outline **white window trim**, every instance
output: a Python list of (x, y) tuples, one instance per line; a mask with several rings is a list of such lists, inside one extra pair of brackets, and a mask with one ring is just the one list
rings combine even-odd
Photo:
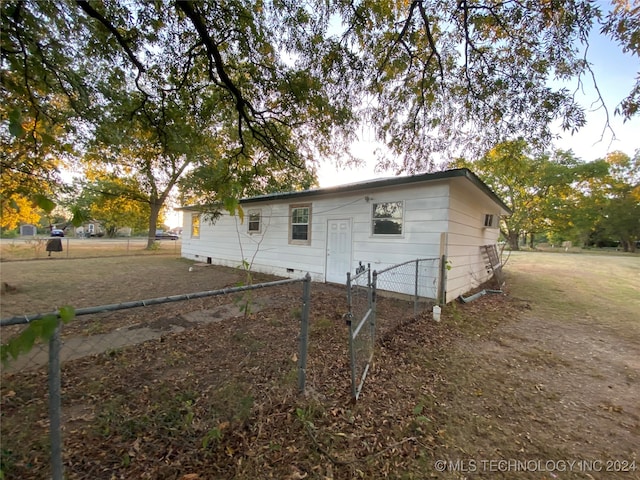
[(483, 217), (483, 228), (492, 228), (496, 229), (499, 228), (499, 224), (500, 216), (494, 213), (486, 213)]
[[(288, 229), (288, 243), (292, 245), (311, 245), (312, 231), (312, 203), (305, 203), (303, 204), (292, 204), (289, 206)], [(292, 239), (293, 231), (293, 221), (292, 223), (293, 210), (300, 208), (308, 208), (309, 214), (308, 213), (307, 234), (307, 240)]]
[[(405, 233), (405, 202), (402, 200), (392, 200), (390, 201), (381, 201), (372, 203), (370, 211), (371, 216), (370, 219), (370, 227), (371, 237), (382, 238), (403, 238)], [(374, 219), (377, 217), (374, 217), (374, 209), (375, 205), (382, 204), (385, 203), (400, 203), (402, 207), (401, 229), (401, 233), (397, 234), (374, 233)]]
[[(259, 209), (255, 209), (247, 211), (247, 232), (249, 235), (260, 234), (262, 233), (262, 211)], [(251, 230), (250, 226), (251, 226), (251, 215), (258, 215), (258, 230)]]

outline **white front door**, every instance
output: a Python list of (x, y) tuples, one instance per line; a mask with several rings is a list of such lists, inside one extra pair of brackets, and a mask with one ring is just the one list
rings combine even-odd
[(351, 269), (351, 250), (352, 246), (351, 237), (351, 219), (343, 219), (341, 220), (328, 220), (328, 232), (326, 258), (326, 282), (346, 284), (346, 275)]

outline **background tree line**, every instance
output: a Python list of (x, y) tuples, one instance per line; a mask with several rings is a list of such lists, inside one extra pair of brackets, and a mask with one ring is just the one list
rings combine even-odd
[(469, 167), (501, 197), (514, 213), (501, 222), (501, 232), (511, 248), (517, 250), (527, 237), (532, 247), (536, 238), (558, 245), (565, 241), (582, 246), (601, 246), (617, 244), (625, 251), (636, 251), (636, 243), (640, 238), (640, 148), (632, 158), (622, 152), (614, 152), (601, 159), (585, 162), (575, 157), (571, 151), (557, 151), (553, 153), (535, 153), (524, 139), (501, 143), (477, 161), (473, 162), (461, 158), (450, 164), (455, 167)]

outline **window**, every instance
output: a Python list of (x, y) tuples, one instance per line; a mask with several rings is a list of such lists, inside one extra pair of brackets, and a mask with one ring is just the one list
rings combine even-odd
[(497, 228), (498, 226), (498, 216), (493, 214), (485, 214), (484, 219), (484, 227), (491, 228)]
[(200, 234), (200, 225), (201, 215), (199, 214), (193, 214), (191, 218), (191, 238), (199, 238)]
[(250, 211), (248, 217), (248, 233), (261, 233), (261, 211)]
[(396, 202), (374, 203), (372, 211), (372, 235), (402, 235), (403, 219), (403, 202), (401, 201)]
[(294, 244), (309, 245), (311, 240), (311, 204), (306, 204), (304, 205), (294, 205), (290, 206), (290, 228), (289, 243)]

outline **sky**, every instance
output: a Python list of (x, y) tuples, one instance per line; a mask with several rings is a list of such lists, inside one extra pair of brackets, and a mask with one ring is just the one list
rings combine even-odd
[[(587, 125), (574, 135), (564, 134), (561, 140), (556, 143), (556, 147), (564, 149), (572, 149), (577, 156), (585, 161), (591, 161), (603, 157), (609, 152), (619, 150), (632, 156), (640, 146), (640, 119), (637, 114), (631, 121), (623, 122), (623, 118), (614, 114), (614, 110), (629, 92), (633, 86), (640, 67), (640, 58), (623, 53), (618, 46), (607, 38), (597, 34), (593, 34), (590, 38), (591, 44), (589, 55), (600, 91), (609, 109), (610, 120), (615, 136), (609, 131), (603, 132), (606, 119), (605, 112), (601, 109), (588, 112)], [(597, 98), (595, 89), (591, 87), (585, 90), (581, 103), (588, 109), (592, 102)]]
[[(609, 121), (614, 133), (605, 128), (606, 114), (602, 108), (596, 110), (592, 104), (598, 97), (591, 78), (583, 78), (584, 87), (577, 97), (579, 101), (585, 109), (588, 123), (574, 135), (557, 128), (557, 132), (561, 137), (554, 144), (553, 149), (572, 150), (576, 156), (584, 161), (592, 161), (604, 157), (607, 153), (619, 150), (631, 156), (640, 148), (640, 119), (638, 115), (625, 123), (621, 117), (614, 115), (615, 108), (631, 90), (640, 69), (640, 59), (629, 54), (623, 54), (618, 46), (600, 34), (594, 33), (590, 38), (590, 46), (588, 58), (592, 64), (598, 86), (609, 110)], [(321, 164), (318, 175), (321, 188), (384, 177), (394, 176), (392, 172), (382, 173), (375, 173), (374, 151), (375, 147), (368, 135), (363, 135), (360, 142), (354, 144), (353, 152), (366, 160), (362, 167), (337, 170), (335, 166), (326, 162)], [(577, 82), (565, 85), (572, 90), (576, 88)]]

